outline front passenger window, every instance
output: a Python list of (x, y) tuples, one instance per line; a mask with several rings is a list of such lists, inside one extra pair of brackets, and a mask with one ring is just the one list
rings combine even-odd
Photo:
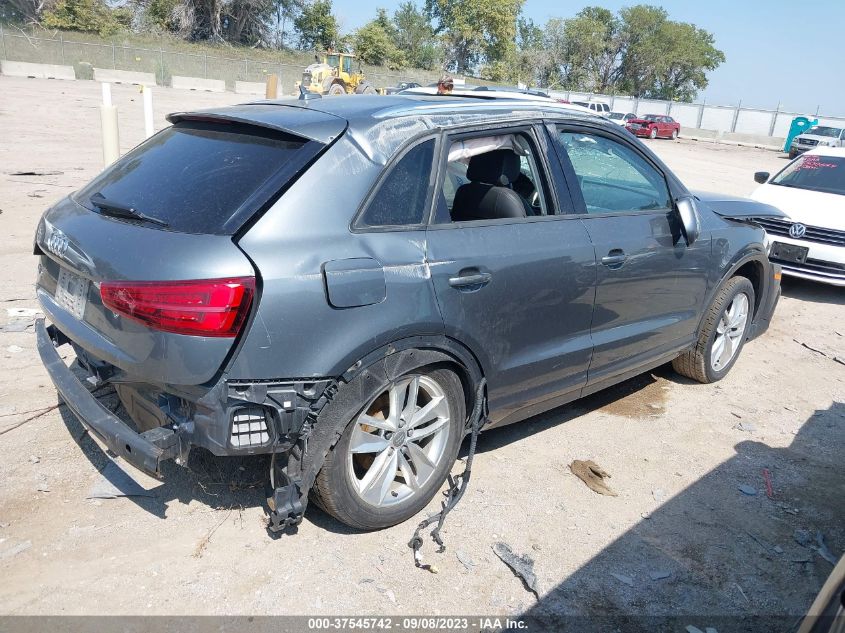
[(663, 174), (630, 147), (607, 137), (588, 133), (561, 131), (558, 136), (579, 181), (588, 213), (599, 213), (669, 209), (671, 205), (669, 192)]

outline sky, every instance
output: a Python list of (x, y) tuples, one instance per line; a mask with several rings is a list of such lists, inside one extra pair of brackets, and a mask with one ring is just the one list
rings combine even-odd
[[(568, 0), (525, 0), (523, 13), (542, 26), (551, 17), (573, 17), (583, 6), (594, 5), (614, 10), (640, 3), (662, 6), (673, 20), (690, 22), (713, 33), (717, 47), (725, 53), (726, 62), (709, 74), (709, 85), (696, 99), (719, 105), (735, 105), (741, 100), (743, 106), (773, 109), (779, 105), (782, 110), (810, 114), (837, 116), (845, 116), (845, 0), (818, 0), (804, 4), (793, 0), (598, 0), (581, 2)], [(386, 8), (391, 15), (401, 0), (332, 0), (343, 31), (353, 30), (374, 17), (378, 6)], [(417, 0), (418, 6), (422, 6), (425, 0)]]

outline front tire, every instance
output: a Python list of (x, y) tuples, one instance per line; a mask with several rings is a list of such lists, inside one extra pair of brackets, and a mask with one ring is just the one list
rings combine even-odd
[(334, 96), (345, 95), (346, 91), (343, 86), (339, 83), (335, 83), (330, 86), (327, 92), (328, 96)]
[(746, 277), (737, 276), (730, 279), (721, 287), (707, 311), (704, 323), (695, 346), (674, 360), (673, 367), (679, 374), (705, 384), (715, 382), (727, 375), (739, 356), (752, 321), (755, 298), (754, 287)]
[(656, 127), (652, 127), (649, 132), (649, 138), (653, 140), (657, 138), (658, 134), (658, 131)]
[(354, 528), (365, 530), (381, 529), (403, 522), (416, 514), (426, 506), (441, 486), (455, 461), (462, 440), (466, 415), (463, 389), (459, 377), (447, 368), (427, 369), (423, 368), (407, 374), (385, 386), (372, 402), (362, 403), (361, 411), (349, 423), (338, 441), (329, 453), (312, 489), (314, 500), (326, 511), (340, 521)]

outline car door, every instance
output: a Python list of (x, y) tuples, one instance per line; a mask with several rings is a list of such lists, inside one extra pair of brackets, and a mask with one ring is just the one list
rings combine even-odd
[[(578, 397), (586, 379), (592, 347), (590, 336), (596, 274), (594, 250), (582, 222), (564, 211), (571, 210), (571, 200), (564, 184), (549, 179), (547, 137), (530, 126), (449, 134), (444, 144), (435, 214), (426, 236), (429, 267), (447, 335), (466, 344), (481, 362), (487, 376), (490, 416), (494, 424), (516, 421)], [(497, 180), (497, 185), (518, 193), (527, 204), (515, 217), (488, 218), (475, 216), (465, 193), (475, 187), (492, 187), (480, 179)], [(520, 175), (515, 179), (474, 174), (473, 161), (483, 161), (479, 148), (512, 148), (520, 154)], [(504, 198), (514, 199), (512, 193), (498, 192)]]
[(570, 180), (579, 184), (572, 188), (576, 210), (582, 219), (596, 250), (597, 270), (596, 300), (591, 331), (594, 348), (585, 394), (668, 359), (693, 342), (707, 288), (707, 265), (710, 252), (709, 236), (704, 235), (689, 247), (682, 235), (681, 226), (665, 176), (655, 162), (634, 142), (606, 130), (581, 126), (558, 125), (551, 128), (564, 170)]

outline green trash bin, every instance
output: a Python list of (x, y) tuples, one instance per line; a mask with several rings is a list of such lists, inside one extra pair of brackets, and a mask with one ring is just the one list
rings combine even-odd
[(806, 117), (801, 116), (793, 118), (786, 140), (783, 150), (784, 152), (789, 153), (793, 139), (797, 136), (807, 131), (814, 126), (818, 124), (818, 119), (811, 120)]

